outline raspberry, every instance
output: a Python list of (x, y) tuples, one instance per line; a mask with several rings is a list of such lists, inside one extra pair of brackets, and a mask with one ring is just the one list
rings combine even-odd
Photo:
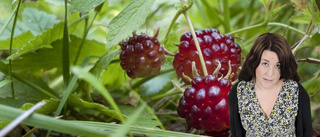
[(227, 76), (223, 78), (218, 78), (214, 75), (208, 75), (204, 78), (197, 76), (192, 79), (191, 86), (187, 88), (184, 92), (184, 94), (181, 98), (177, 110), (178, 114), (181, 118), (185, 118), (188, 125), (191, 127), (198, 129), (203, 129), (209, 132), (214, 132), (226, 130), (230, 127), (229, 113), (228, 102), (228, 94), (230, 90), (232, 85), (231, 81), (228, 78), (228, 73)]
[(157, 74), (160, 70), (165, 61), (165, 54), (164, 49), (160, 44), (157, 38), (158, 32), (159, 34), (159, 29), (158, 29), (154, 37), (149, 37), (148, 35), (144, 34), (138, 35), (134, 32), (133, 31), (133, 36), (128, 39), (130, 40), (120, 42), (119, 44), (121, 47), (122, 53), (121, 51), (120, 58), (121, 62), (120, 64), (122, 68), (126, 71), (127, 75), (131, 78), (139, 78), (151, 76)]
[[(241, 49), (239, 45), (234, 42), (234, 38), (230, 35), (226, 34), (226, 35), (221, 34), (217, 29), (205, 29), (203, 30), (199, 30), (195, 31), (204, 59), (205, 64), (208, 72), (208, 74), (212, 74), (218, 64), (215, 60), (217, 60), (222, 64), (221, 68), (219, 72), (219, 76), (226, 75), (228, 71), (228, 61), (231, 60), (232, 73), (235, 75), (241, 63), (240, 56), (241, 58)], [(188, 80), (183, 77), (183, 74), (193, 79), (192, 71), (191, 62), (195, 61), (197, 72), (202, 76), (204, 76), (203, 70), (200, 61), (198, 53), (196, 49), (194, 40), (190, 32), (187, 32), (182, 35), (180, 39), (179, 50), (175, 55), (173, 63), (174, 68), (178, 76), (187, 84), (192, 84)], [(232, 77), (231, 80), (234, 81), (237, 77)]]

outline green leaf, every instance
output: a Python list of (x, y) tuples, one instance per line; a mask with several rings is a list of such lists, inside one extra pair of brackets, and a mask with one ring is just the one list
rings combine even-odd
[[(5, 98), (0, 98), (0, 104), (1, 104), (17, 108), (22, 108), (20, 107), (24, 105), (22, 104), (29, 103), (30, 101), (19, 99)], [(32, 103), (36, 103), (34, 102), (32, 102)]]
[(79, 67), (75, 67), (77, 66), (73, 67), (72, 68), (72, 72), (80, 78), (84, 79), (85, 81), (94, 86), (96, 90), (100, 92), (103, 96), (109, 103), (114, 110), (118, 113), (121, 120), (123, 122), (124, 120), (118, 107), (114, 100), (107, 89), (103, 86), (99, 80), (90, 73), (86, 71)]
[[(50, 114), (56, 110), (58, 106), (59, 102), (59, 100), (51, 98), (52, 99), (46, 100), (42, 100), (46, 102), (46, 104), (39, 109), (35, 111), (36, 113), (45, 114)], [(34, 106), (35, 105), (31, 103), (27, 103), (25, 104), (20, 108), (23, 110), (27, 110)]]
[(123, 127), (119, 128), (115, 131), (115, 135), (113, 136), (120, 137), (125, 137), (125, 136), (129, 129), (129, 125), (131, 125), (137, 120), (139, 116), (146, 106), (145, 102), (144, 104), (139, 107), (135, 112), (130, 114), (130, 116), (128, 120), (124, 122)]
[(112, 61), (119, 51), (120, 50), (114, 50), (106, 54), (101, 57), (90, 71), (95, 77), (100, 78), (102, 74), (108, 67), (111, 61)]
[[(22, 123), (23, 124), (36, 127), (40, 127), (44, 129), (51, 130), (62, 133), (67, 133), (75, 135), (86, 136), (103, 137), (108, 136), (112, 136), (115, 130), (120, 128), (125, 125), (110, 123), (97, 122), (85, 121), (76, 121), (64, 120), (58, 119), (44, 115), (35, 113), (30, 117), (26, 118)], [(198, 135), (192, 134), (179, 132), (169, 131), (158, 129), (142, 127), (134, 126), (130, 126), (130, 131), (134, 134), (145, 135), (154, 137), (158, 136), (163, 137), (167, 136), (182, 137), (199, 137), (202, 135)], [(0, 104), (0, 110), (3, 112), (11, 112), (9, 113), (0, 113), (0, 119), (9, 121), (13, 120), (25, 111), (18, 109), (10, 107)]]
[(37, 36), (36, 38), (31, 41), (30, 41), (23, 46), (16, 52), (12, 55), (7, 58), (7, 59), (11, 59), (22, 55), (29, 52), (38, 50), (38, 49), (47, 47), (45, 48), (51, 47), (51, 44), (52, 42), (62, 38), (63, 34), (64, 23), (62, 22), (58, 23), (60, 24), (55, 24), (53, 27), (46, 30), (42, 32), (42, 34)]
[(26, 8), (22, 11), (21, 15), (22, 17), (22, 22), (23, 22), (25, 26), (27, 26), (32, 33), (36, 36), (40, 34), (44, 31), (61, 21), (57, 20), (55, 15), (47, 14), (47, 13), (43, 11), (39, 11), (38, 9), (30, 8)]
[[(137, 119), (134, 124), (141, 127), (156, 128), (158, 128), (159, 124), (152, 116), (152, 114), (148, 112), (149, 111), (145, 108), (140, 114), (138, 118)], [(119, 105), (119, 107), (121, 111), (124, 115), (130, 116), (133, 113), (131, 112), (136, 112), (138, 108), (139, 107), (135, 107), (131, 105)], [(130, 117), (129, 118), (130, 120)]]
[(134, 30), (139, 28), (145, 21), (147, 17), (151, 7), (153, 4), (155, 0), (134, 0), (126, 7), (114, 18), (111, 21), (109, 27), (109, 31), (107, 35), (107, 39), (108, 41), (106, 47), (107, 49), (111, 48), (115, 46), (123, 39), (124, 39), (130, 35)]
[(105, 115), (109, 116), (118, 120), (121, 120), (120, 116), (126, 119), (128, 118), (124, 115), (120, 114), (114, 110), (111, 110), (107, 107), (101, 104), (97, 103), (89, 102), (85, 101), (80, 98), (75, 94), (71, 94), (69, 97), (68, 101), (68, 105), (71, 107), (76, 108), (85, 108), (95, 110)]
[[(54, 68), (61, 68), (62, 66), (61, 62), (62, 54), (62, 40), (58, 40), (58, 41), (52, 43), (53, 48), (47, 49), (49, 48), (41, 49), (37, 50), (37, 52), (31, 52), (27, 54), (20, 56), (23, 57), (15, 60), (14, 59), (13, 68), (15, 70), (31, 71), (48, 70)], [(78, 60), (82, 62), (86, 57), (91, 56), (100, 56), (104, 54), (105, 53), (104, 44), (93, 40), (86, 40), (83, 46), (83, 51), (80, 55)], [(70, 37), (70, 45), (72, 45), (69, 50), (70, 54), (70, 62), (73, 62), (75, 58), (76, 54), (81, 42), (81, 39), (72, 35)]]
[(268, 4), (270, 0), (259, 0), (264, 6), (266, 9), (268, 6)]
[(12, 82), (10, 81), (12, 80), (4, 80), (0, 81), (0, 88)]
[(2, 128), (6, 126), (6, 125), (10, 123), (9, 121), (0, 121), (0, 128)]
[[(24, 32), (13, 39), (13, 43), (12, 48), (15, 49), (20, 48), (24, 45), (36, 37), (30, 32), (32, 31), (27, 31), (25, 32)], [(9, 49), (10, 42), (10, 38), (9, 38), (5, 40), (1, 40), (0, 43), (0, 49)]]
[(141, 88), (142, 88), (143, 94), (147, 95), (148, 96), (158, 93), (162, 91), (166, 91), (168, 90), (168, 86), (171, 87), (170, 85), (172, 85), (171, 82), (172, 78), (172, 74), (175, 74), (175, 72), (171, 72), (163, 75), (158, 76), (144, 83)]
[[(28, 82), (32, 83), (39, 87), (43, 89), (47, 89), (45, 91), (46, 93), (43, 93), (36, 89), (31, 87), (28, 85), (20, 81), (14, 79), (13, 84), (14, 82), (14, 86), (16, 99), (24, 100), (26, 102), (31, 102), (31, 103), (40, 101), (44, 99), (48, 99), (48, 96), (45, 94), (51, 94), (53, 95), (52, 91), (47, 86), (43, 81), (43, 79), (38, 78), (30, 74), (24, 76), (27, 77)], [(0, 88), (0, 97), (11, 97), (11, 85), (9, 84), (6, 85)], [(19, 76), (23, 78), (21, 75)], [(51, 93), (48, 92), (50, 91)], [(24, 79), (26, 79), (25, 77)]]
[[(24, 32), (28, 31), (28, 27), (25, 26), (23, 22), (19, 21), (17, 21), (16, 28), (15, 27), (14, 37), (15, 37), (23, 33)], [(10, 39), (12, 30), (13, 21), (11, 21), (8, 25), (4, 30), (4, 31), (2, 35), (0, 35), (0, 40), (3, 40)], [(5, 24), (5, 22), (4, 21), (0, 21), (0, 26), (1, 30), (2, 28)]]
[(105, 1), (106, 0), (72, 0), (71, 3), (71, 10), (72, 14), (74, 12), (80, 11), (79, 12), (83, 13), (88, 12), (92, 9), (96, 7)]
[[(36, 127), (40, 127), (43, 129), (51, 130), (56, 131), (63, 133), (69, 133), (69, 134), (85, 136), (92, 137), (90, 136), (99, 137), (104, 137), (109, 135), (109, 133), (105, 131), (97, 130), (96, 128), (75, 123), (71, 122), (73, 121), (62, 120), (51, 117), (44, 115), (35, 113), (30, 117), (26, 118), (22, 123), (28, 125)], [(24, 113), (25, 111), (0, 104), (0, 110), (3, 112), (7, 112), (5, 113), (0, 113), (0, 119), (9, 121), (13, 120), (17, 117)]]

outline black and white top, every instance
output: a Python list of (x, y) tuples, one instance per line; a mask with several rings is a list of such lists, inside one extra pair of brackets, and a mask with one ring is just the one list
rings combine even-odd
[(229, 96), (230, 124), (231, 131), (233, 137), (239, 137), (243, 136), (252, 137), (296, 137), (294, 136), (303, 137), (312, 137), (312, 128), (310, 106), (310, 100), (308, 95), (304, 88), (297, 82), (292, 80), (283, 81), (282, 86), (272, 110), (269, 116), (270, 117), (266, 117), (260, 105), (255, 93), (254, 84), (252, 80), (250, 81), (241, 81), (234, 85), (230, 91)]
[(298, 85), (296, 82), (291, 80), (283, 82), (279, 94), (272, 110), (269, 117), (267, 118), (264, 113), (260, 106), (255, 91), (254, 84), (252, 80), (248, 82), (242, 80), (238, 85), (237, 90), (237, 94), (239, 110), (238, 111), (240, 115), (242, 125), (246, 131), (246, 136), (250, 137), (263, 136), (273, 136), (271, 137), (280, 136), (284, 137), (286, 136), (291, 137), (295, 137), (295, 119), (297, 115), (298, 105), (298, 93), (299, 95)]

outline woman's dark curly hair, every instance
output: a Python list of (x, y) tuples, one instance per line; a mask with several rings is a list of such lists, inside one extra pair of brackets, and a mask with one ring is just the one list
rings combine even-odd
[(264, 50), (269, 50), (275, 52), (278, 56), (280, 64), (280, 69), (281, 75), (280, 79), (284, 79), (287, 80), (292, 79), (298, 82), (300, 81), (300, 77), (298, 76), (297, 69), (297, 63), (289, 45), (286, 39), (282, 36), (278, 34), (274, 33), (264, 33), (257, 38), (253, 44), (253, 45), (246, 57), (238, 76), (238, 79), (241, 80), (248, 81), (256, 77), (255, 71), (259, 64), (261, 59), (262, 54)]

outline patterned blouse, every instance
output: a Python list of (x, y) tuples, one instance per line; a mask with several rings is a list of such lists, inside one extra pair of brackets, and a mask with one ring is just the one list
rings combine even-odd
[(282, 86), (272, 110), (269, 117), (267, 118), (261, 108), (255, 93), (253, 80), (247, 82), (245, 81), (240, 81), (237, 88), (237, 96), (238, 100), (239, 112), (241, 120), (243, 127), (246, 131), (246, 137), (260, 137), (262, 136), (273, 137), (279, 136), (284, 137), (295, 137), (295, 122), (297, 114), (298, 108), (298, 98), (299, 90), (297, 82), (293, 81), (294, 80), (283, 81)]

